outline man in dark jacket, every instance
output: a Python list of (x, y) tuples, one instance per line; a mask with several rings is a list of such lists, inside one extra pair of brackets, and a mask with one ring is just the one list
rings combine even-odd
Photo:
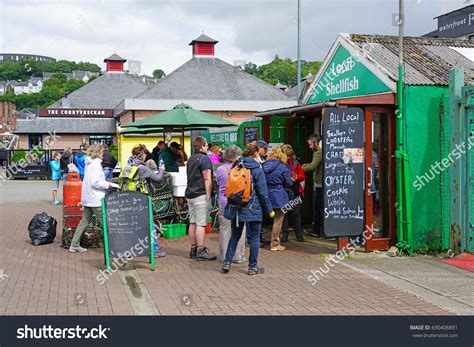
[(195, 153), (189, 159), (187, 163), (187, 186), (185, 194), (188, 204), (190, 222), (189, 229), (189, 237), (191, 245), (190, 258), (198, 260), (216, 260), (216, 256), (210, 254), (208, 248), (204, 246), (205, 236), (205, 228), (208, 222), (209, 214), (211, 207), (212, 181), (212, 164), (207, 154), (208, 145), (206, 139), (197, 135), (192, 144)]
[(104, 149), (103, 151), (103, 155), (102, 166), (104, 173), (106, 179), (112, 179), (113, 177), (113, 171), (116, 166), (117, 162), (117, 161), (109, 150), (109, 148), (107, 144), (102, 145)]
[(151, 160), (152, 158), (154, 162), (158, 164), (158, 157), (159, 153), (162, 149), (166, 148), (166, 143), (162, 140), (160, 140), (157, 145), (157, 146), (154, 147), (151, 154)]
[(71, 149), (68, 147), (66, 147), (63, 153), (60, 158), (60, 168), (64, 183), (65, 181), (66, 183), (69, 170), (68, 165), (72, 163), (74, 158)]
[(264, 173), (260, 165), (255, 159), (258, 155), (258, 146), (254, 141), (246, 146), (246, 149), (243, 154), (243, 158), (239, 159), (236, 164), (250, 170), (252, 177), (253, 187), (253, 191), (249, 201), (245, 206), (237, 207), (227, 204), (224, 211), (224, 217), (232, 222), (232, 235), (229, 242), (222, 270), (225, 273), (229, 272), (237, 245), (241, 237), (244, 225), (246, 225), (246, 231), (249, 242), (250, 249), (248, 275), (255, 275), (264, 273), (264, 268), (257, 265), (263, 210), (272, 218), (275, 216), (268, 194), (267, 186)]
[(314, 213), (313, 217), (314, 219), (312, 231), (306, 233), (312, 236), (322, 236), (323, 220), (323, 197), (322, 174), (323, 169), (322, 150), (319, 144), (321, 140), (321, 136), (317, 134), (313, 134), (308, 138), (307, 143), (310, 149), (313, 150), (313, 158), (311, 163), (303, 164), (302, 166), (304, 173), (313, 172), (314, 188), (314, 194), (313, 201)]
[(178, 153), (180, 149), (180, 145), (176, 142), (172, 142), (169, 147), (166, 147), (161, 150), (158, 155), (158, 160), (157, 165), (161, 159), (164, 162), (165, 168), (167, 172), (177, 172), (179, 171), (178, 166), (178, 162), (180, 159), (180, 155), (179, 157)]

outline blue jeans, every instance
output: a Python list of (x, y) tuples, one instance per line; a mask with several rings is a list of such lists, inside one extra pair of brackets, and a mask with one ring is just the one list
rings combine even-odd
[(106, 179), (112, 179), (113, 177), (113, 169), (109, 167), (105, 167), (104, 169), (103, 167), (103, 171)]
[(236, 217), (232, 221), (232, 234), (228, 244), (225, 259), (225, 263), (232, 263), (237, 246), (238, 243), (242, 235), (244, 225), (246, 225), (247, 238), (249, 243), (250, 252), (249, 259), (249, 268), (253, 268), (257, 266), (257, 262), (260, 243), (261, 222), (245, 222), (247, 223), (240, 222), (238, 226), (236, 224)]
[(158, 252), (160, 252), (160, 248), (158, 242), (157, 232), (155, 227), (153, 224), (153, 233), (154, 247), (155, 255)]
[(63, 181), (66, 182), (67, 182), (67, 177), (68, 173), (63, 173)]

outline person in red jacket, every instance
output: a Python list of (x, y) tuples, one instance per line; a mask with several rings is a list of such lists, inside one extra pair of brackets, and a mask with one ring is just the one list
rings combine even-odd
[(282, 147), (283, 152), (288, 156), (288, 164), (290, 168), (293, 185), (291, 191), (289, 192), (290, 202), (288, 208), (285, 208), (286, 212), (282, 228), (282, 236), (280, 240), (282, 242), (287, 242), (289, 233), (289, 218), (291, 218), (293, 223), (296, 238), (298, 242), (305, 242), (302, 234), (301, 211), (300, 213), (302, 201), (304, 194), (304, 190), (303, 185), (305, 181), (305, 174), (300, 164), (297, 160), (291, 145), (287, 144)]

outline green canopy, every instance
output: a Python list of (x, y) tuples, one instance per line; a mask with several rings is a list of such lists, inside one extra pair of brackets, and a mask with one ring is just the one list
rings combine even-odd
[(182, 103), (177, 105), (172, 109), (152, 116), (148, 118), (127, 124), (127, 125), (122, 126), (127, 128), (131, 127), (140, 128), (155, 128), (159, 127), (182, 131), (187, 130), (206, 129), (210, 127), (217, 127), (238, 126), (231, 122), (214, 115), (194, 109), (190, 106)]
[[(161, 127), (146, 128), (130, 127), (124, 127), (120, 132), (120, 134), (127, 135), (131, 135), (135, 134), (139, 135), (150, 134), (156, 134), (161, 133), (165, 130)], [(202, 127), (189, 127), (185, 129), (188, 130), (204, 130), (208, 128)]]

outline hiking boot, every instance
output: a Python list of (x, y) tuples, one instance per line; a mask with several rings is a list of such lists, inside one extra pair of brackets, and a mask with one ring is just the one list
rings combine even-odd
[(264, 272), (264, 268), (262, 267), (254, 266), (256, 267), (250, 268), (248, 270), (248, 275), (252, 275), (263, 274)]
[(305, 241), (303, 235), (296, 235), (296, 240), (299, 242), (303, 242)]
[(221, 269), (222, 273), (228, 273), (230, 271), (231, 265), (232, 264), (228, 263), (225, 262), (222, 267)]
[(281, 238), (280, 237), (280, 242), (284, 243), (288, 242), (288, 234), (283, 234)]
[(195, 259), (199, 261), (213, 261), (217, 259), (217, 256), (213, 255), (210, 254), (208, 248), (206, 247), (199, 247), (197, 251), (197, 254)]
[(155, 258), (159, 258), (164, 257), (166, 256), (166, 252), (162, 251), (157, 251), (159, 252), (155, 252), (154, 255)]
[(80, 246), (70, 246), (69, 251), (69, 252), (74, 253), (79, 253), (86, 252), (87, 250), (87, 249)]
[(190, 259), (196, 259), (197, 255), (197, 246), (191, 246), (190, 253), (189, 255)]
[(280, 245), (273, 247), (269, 250), (274, 251), (282, 251), (286, 249), (286, 247), (281, 245)]

